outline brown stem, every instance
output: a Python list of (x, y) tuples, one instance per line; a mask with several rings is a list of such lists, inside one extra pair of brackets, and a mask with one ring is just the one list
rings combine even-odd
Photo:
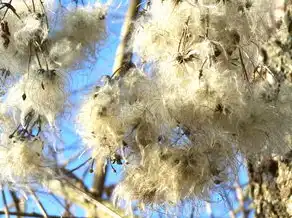
[[(13, 191), (10, 190), (10, 194), (13, 200), (15, 208), (16, 208), (16, 212), (19, 213), (21, 212), (20, 204), (20, 200), (18, 199), (17, 194)], [(17, 218), (20, 218), (20, 216), (17, 216)]]
[(134, 22), (137, 17), (140, 5), (141, 5), (141, 1), (139, 0), (131, 0), (130, 3), (128, 10), (126, 14), (124, 23), (121, 32), (121, 41), (117, 49), (116, 54), (115, 61), (113, 67), (113, 72), (115, 72), (120, 71), (114, 75), (116, 76), (114, 77), (122, 76), (125, 74), (131, 61), (132, 56), (132, 52), (129, 45), (130, 45), (134, 26)]
[(35, 192), (30, 189), (29, 190), (34, 200), (39, 208), (39, 209), (43, 215), (43, 217), (47, 218), (49, 217), (44, 207), (35, 193)]
[[(129, 45), (131, 40), (133, 29), (133, 24), (136, 18), (137, 18), (138, 12), (141, 2), (140, 0), (131, 0), (130, 3), (121, 32), (121, 41), (117, 49), (113, 69), (114, 74), (113, 77), (120, 77), (124, 75), (131, 64), (132, 52), (129, 48)], [(104, 161), (96, 159), (95, 170), (95, 175), (92, 188), (93, 193), (96, 198), (101, 198), (104, 188), (104, 184), (106, 176), (106, 170), (104, 170)]]
[(1, 186), (2, 192), (1, 190), (2, 194), (2, 197), (4, 205), (4, 207), (5, 217), (8, 218), (10, 217), (10, 214), (8, 209), (7, 202), (5, 194), (3, 187), (4, 186)]
[[(18, 212), (10, 212), (10, 215), (22, 217), (38, 217), (43, 218), (44, 216), (42, 214), (34, 213)], [(62, 218), (85, 218), (85, 217), (69, 216), (62, 216)], [(50, 215), (49, 214), (48, 218), (60, 218), (60, 216)], [(4, 215), (5, 213), (5, 211), (0, 211), (0, 215)]]

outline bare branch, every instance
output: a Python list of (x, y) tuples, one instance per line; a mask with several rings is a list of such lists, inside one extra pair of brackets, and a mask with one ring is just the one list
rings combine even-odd
[[(19, 213), (21, 212), (20, 203), (20, 201), (17, 196), (15, 192), (10, 190), (10, 194), (13, 200), (15, 208), (16, 208), (16, 212)], [(16, 216), (19, 218), (20, 218), (20, 216)]]
[[(132, 31), (134, 27), (133, 25), (133, 21), (137, 18), (138, 12), (140, 5), (140, 0), (131, 0), (130, 3), (121, 32), (121, 41), (117, 49), (116, 54), (115, 61), (113, 67), (113, 72), (117, 72), (118, 73), (115, 73), (116, 78), (118, 76), (123, 76), (123, 75), (127, 69), (127, 68), (131, 62), (132, 55), (132, 51), (129, 48), (129, 44), (131, 40), (130, 40), (132, 36)], [(126, 70), (122, 69), (126, 67)]]
[[(42, 214), (34, 213), (17, 212), (16, 212), (10, 212), (10, 215), (22, 217), (41, 217), (39, 218), (45, 217)], [(68, 217), (65, 216), (62, 216), (62, 218), (87, 218), (85, 217), (69, 216), (70, 217), (66, 216)], [(60, 216), (50, 215), (49, 214), (48, 218), (60, 218)], [(4, 215), (5, 213), (5, 211), (0, 211), (0, 215)]]
[(35, 192), (30, 189), (29, 190), (29, 191), (31, 194), (33, 198), (40, 210), (43, 215), (43, 217), (47, 218), (49, 217), (44, 207), (36, 195)]
[(2, 192), (1, 190), (2, 194), (2, 197), (4, 205), (4, 207), (5, 217), (8, 218), (10, 217), (8, 208), (7, 203), (6, 197), (5, 194), (3, 187), (3, 185), (1, 185)]

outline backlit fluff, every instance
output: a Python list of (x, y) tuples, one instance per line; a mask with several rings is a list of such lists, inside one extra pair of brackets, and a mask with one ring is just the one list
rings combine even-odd
[(33, 111), (35, 115), (35, 119), (39, 115), (46, 118), (46, 119), (51, 126), (54, 126), (55, 121), (57, 116), (61, 113), (64, 108), (66, 100), (66, 94), (64, 88), (64, 79), (61, 74), (54, 70), (49, 70), (49, 71), (41, 69), (25, 75), (17, 82), (14, 87), (9, 90), (6, 97), (5, 104), (8, 110), (12, 110), (16, 116), (20, 111), (20, 121), (24, 126), (24, 121), (27, 114)]
[[(284, 141), (286, 134), (291, 134), (291, 127), (289, 124), (291, 120), (290, 112), (287, 111), (291, 109), (291, 102), (288, 94), (291, 90), (291, 84), (282, 84), (282, 88), (277, 97), (277, 107), (275, 107), (273, 98), (275, 98), (276, 86), (270, 85), (268, 81), (264, 81), (252, 84), (251, 87), (241, 86), (243, 80), (231, 71), (227, 71), (216, 76), (214, 70), (208, 69), (204, 71), (204, 76), (200, 79), (190, 76), (186, 76), (182, 79), (178, 78), (174, 81), (166, 80), (162, 87), (163, 99), (165, 107), (170, 109), (170, 113), (175, 119), (183, 125), (196, 128), (212, 125), (216, 126), (218, 134), (228, 134), (240, 143), (238, 145), (239, 148), (251, 153), (257, 150), (263, 152), (263, 148), (268, 152), (285, 152), (289, 147)], [(278, 129), (274, 129), (274, 125), (279, 125)], [(248, 138), (246, 134), (250, 134)]]
[(29, 47), (34, 45), (34, 43), (38, 43), (39, 48), (41, 46), (45, 39), (47, 39), (48, 31), (45, 20), (45, 15), (39, 14), (32, 14), (27, 17), (23, 19), (23, 23), (20, 29), (14, 33), (14, 38), (18, 51), (24, 52), (28, 52), (30, 48), (32, 51), (32, 47)]
[[(170, 111), (171, 116), (181, 124), (187, 126), (191, 129), (206, 128), (211, 125), (216, 126), (217, 134), (225, 134), (237, 143), (238, 148), (246, 152), (250, 151), (267, 152), (285, 152), (289, 147), (285, 141), (286, 135), (291, 133), (290, 120), (291, 116), (289, 110), (291, 103), (287, 98), (287, 93), (291, 88), (290, 84), (279, 81), (282, 73), (265, 67), (259, 45), (264, 45), (265, 40), (269, 40), (268, 30), (276, 32), (277, 28), (272, 16), (272, 3), (267, 5), (267, 1), (253, 2), (249, 5), (241, 1), (231, 2), (221, 2), (211, 7), (205, 6), (212, 2), (200, 2), (191, 6), (186, 0), (176, 4), (173, 1), (156, 1), (142, 18), (138, 20), (135, 37), (134, 50), (144, 59), (155, 62), (155, 74), (153, 78), (160, 90), (163, 103), (166, 110)], [(277, 123), (279, 127), (276, 131), (271, 127)], [(158, 18), (165, 14), (167, 19)], [(151, 41), (142, 40), (143, 36)], [(283, 30), (280, 36), (283, 41)], [(157, 13), (157, 11), (165, 11), (165, 13)], [(281, 91), (277, 91), (280, 83)], [(173, 25), (168, 25), (169, 19)], [(279, 124), (284, 119), (283, 125)], [(278, 106), (274, 105), (276, 100)], [(267, 19), (262, 19), (263, 15)], [(281, 108), (286, 107), (285, 111)]]
[(44, 160), (42, 156), (43, 142), (38, 138), (27, 139), (23, 138), (14, 137), (10, 139), (3, 140), (3, 135), (2, 138), (2, 144), (0, 148), (0, 167), (1, 171), (0, 175), (0, 179), (2, 183), (8, 184), (13, 187), (20, 187), (27, 184), (31, 183), (40, 182), (50, 174), (47, 174), (46, 176)]
[(70, 9), (69, 8), (70, 12), (66, 13), (62, 24), (63, 26), (62, 30), (62, 34), (68, 37), (72, 40), (82, 43), (82, 46), (88, 46), (101, 40), (105, 38), (105, 18), (107, 10), (106, 6), (97, 3), (95, 4), (82, 7), (82, 6), (75, 8)]
[(77, 65), (87, 59), (95, 58), (98, 50), (102, 42), (106, 37), (106, 30), (105, 21), (107, 10), (107, 6), (102, 4), (98, 3), (91, 5), (68, 8), (69, 11), (65, 11), (63, 18), (59, 21), (61, 26), (61, 30), (55, 33), (50, 44), (50, 57), (53, 62), (63, 68), (74, 67), (81, 67)]
[[(85, 100), (81, 107), (78, 117), (78, 124), (80, 129), (80, 133), (83, 138), (85, 143), (88, 147), (93, 148), (94, 154), (99, 154), (100, 157), (105, 157), (121, 149), (124, 142), (137, 146), (131, 142), (136, 134), (136, 140), (144, 141), (143, 146), (147, 145), (148, 140), (155, 141), (158, 136), (170, 130), (164, 127), (164, 122), (169, 118), (165, 110), (161, 105), (162, 102), (157, 94), (159, 90), (153, 90), (154, 86), (139, 69), (132, 69), (126, 76), (118, 81), (111, 79), (106, 82), (104, 86), (99, 88)], [(153, 135), (148, 132), (151, 128)]]
[(63, 38), (53, 42), (52, 42), (49, 53), (49, 58), (51, 62), (52, 66), (54, 66), (57, 68), (66, 69), (74, 67), (76, 63), (76, 60), (78, 60), (82, 59), (82, 50), (81, 43), (78, 43), (74, 42), (67, 38)]
[[(115, 190), (114, 199), (119, 200), (123, 199), (128, 203), (137, 201), (141, 204), (148, 205), (158, 204), (171, 205), (177, 204), (183, 200), (190, 199), (198, 197), (202, 199), (206, 198), (214, 185), (222, 182), (226, 179), (224, 173), (229, 159), (220, 151), (220, 146), (215, 146), (211, 149), (200, 150), (200, 148), (190, 147), (171, 147), (154, 144), (147, 146), (144, 150), (139, 164), (134, 164), (126, 166), (125, 177)], [(216, 156), (216, 160), (211, 158)], [(221, 154), (221, 162), (219, 160)]]
[(82, 105), (78, 117), (78, 122), (80, 125), (80, 133), (85, 143), (89, 148), (93, 148), (93, 154), (94, 156), (98, 155), (99, 158), (107, 157), (114, 153), (122, 144), (122, 139), (124, 132), (122, 121), (117, 119), (119, 98), (119, 89), (117, 84), (107, 84), (93, 93), (89, 95)]
[[(32, 2), (14, 1), (10, 4), (16, 9), (16, 16), (10, 9), (1, 23), (6, 25), (4, 29), (1, 27), (0, 49), (0, 53), (3, 58), (0, 61), (0, 67), (8, 69), (13, 73), (26, 73), (28, 68), (28, 64), (37, 64), (37, 57), (42, 65), (46, 63), (55, 68), (61, 68), (65, 70), (81, 67), (79, 64), (87, 59), (94, 58), (94, 60), (101, 43), (106, 37), (105, 22), (105, 17), (108, 6), (97, 3), (93, 5), (74, 7), (69, 7), (58, 15), (60, 19), (55, 20), (57, 7), (54, 0), (46, 1), (42, 4), (38, 1), (33, 6)], [(5, 10), (3, 9), (1, 15), (2, 16)]]
[[(33, 9), (32, 1), (25, 2), (26, 4), (22, 1), (16, 1), (10, 2), (16, 11), (17, 16), (9, 9), (4, 20), (3, 19), (2, 24), (6, 23), (8, 28), (5, 32), (1, 27), (1, 32), (2, 36), (0, 40), (0, 53), (1, 55), (0, 66), (6, 69), (9, 69), (11, 73), (25, 73), (27, 68), (29, 58), (28, 55), (30, 54), (34, 55), (34, 47), (35, 46), (41, 46), (41, 43), (46, 39), (48, 35), (48, 31), (47, 20), (50, 21), (51, 12), (54, 8), (54, 0), (44, 1), (43, 6), (42, 6), (39, 1), (36, 1), (35, 6), (35, 12)], [(1, 16), (3, 16), (5, 11), (5, 7), (1, 12)], [(38, 41), (38, 45), (34, 44)], [(30, 46), (32, 42), (34, 46)], [(32, 58), (32, 62), (34, 62), (34, 58)]]
[[(168, 57), (174, 54), (178, 51), (178, 45), (180, 41), (182, 32), (185, 26), (184, 23), (188, 21), (193, 24), (196, 29), (197, 34), (202, 33), (202, 29), (199, 24), (200, 22), (200, 16), (199, 9), (192, 7), (186, 2), (181, 3), (181, 7), (176, 7), (174, 1), (153, 1), (150, 10), (143, 16), (137, 21), (135, 32), (133, 40), (134, 40), (133, 46), (134, 52), (139, 53), (144, 60), (151, 61), (155, 61), (164, 58)], [(190, 13), (192, 16), (190, 17)]]
[[(274, 16), (274, 0), (252, 1), (246, 4), (246, 1), (199, 1), (197, 2), (164, 0), (166, 1), (153, 1), (149, 9), (142, 14), (135, 25), (133, 51), (145, 62), (151, 76), (136, 85), (134, 90), (126, 85), (119, 91), (124, 100), (128, 96), (134, 96), (135, 101), (120, 102), (117, 108), (122, 112), (115, 115), (124, 123), (129, 120), (137, 124), (127, 136), (128, 163), (125, 167), (125, 177), (115, 191), (116, 199), (125, 201), (128, 206), (137, 200), (141, 204), (151, 205), (176, 204), (184, 200), (197, 198), (204, 199), (210, 194), (204, 191), (214, 187), (212, 183), (224, 183), (236, 170), (237, 163), (233, 161), (239, 151), (251, 159), (255, 155), (285, 154), (291, 147), (290, 137), (292, 132), (291, 75), (291, 63), (289, 49), (291, 45), (290, 34), (280, 13)], [(175, 158), (188, 164), (172, 164)], [(119, 80), (123, 84), (129, 84), (126, 77)], [(165, 152), (169, 157), (164, 159), (161, 153)], [(230, 170), (231, 175), (221, 169)], [(142, 109), (140, 113), (135, 108)], [(184, 175), (189, 168), (189, 173)], [(134, 119), (128, 119), (133, 115)]]

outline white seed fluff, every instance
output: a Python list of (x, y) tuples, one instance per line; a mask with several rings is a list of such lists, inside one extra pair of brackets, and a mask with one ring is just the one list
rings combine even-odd
[(10, 89), (7, 95), (5, 102), (7, 109), (13, 109), (15, 114), (20, 110), (21, 118), (21, 123), (23, 124), (25, 118), (29, 112), (33, 111), (38, 115), (45, 117), (49, 124), (53, 127), (57, 117), (62, 111), (64, 108), (66, 100), (66, 94), (64, 88), (64, 79), (55, 70), (49, 71), (41, 70), (24, 75), (17, 83), (14, 87)]
[(7, 140), (5, 145), (1, 145), (0, 150), (0, 170), (1, 168), (0, 179), (2, 183), (9, 184), (13, 187), (20, 187), (30, 183), (41, 182), (44, 177), (47, 176), (45, 172), (44, 164), (42, 156), (43, 143), (40, 139), (36, 138), (31, 140), (18, 138), (7, 139)]

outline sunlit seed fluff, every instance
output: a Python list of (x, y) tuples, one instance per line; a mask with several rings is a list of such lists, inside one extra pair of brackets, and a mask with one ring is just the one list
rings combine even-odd
[[(281, 84), (280, 91), (277, 95), (277, 88), (279, 84), (273, 73), (267, 73), (266, 77), (258, 76), (257, 68), (261, 61), (261, 56), (256, 43), (260, 44), (264, 42), (258, 40), (268, 39), (267, 32), (263, 29), (251, 30), (251, 26), (256, 24), (256, 19), (261, 19), (256, 11), (265, 11), (269, 14), (270, 6), (261, 8), (260, 4), (253, 4), (251, 9), (243, 8), (249, 16), (242, 19), (243, 14), (231, 13), (228, 8), (234, 11), (239, 9), (240, 4), (231, 3), (219, 4), (215, 7), (209, 8), (208, 13), (210, 19), (209, 38), (199, 42), (194, 41), (191, 47), (191, 52), (196, 51), (196, 57), (190, 60), (184, 60), (180, 63), (175, 59), (176, 53), (175, 51), (170, 58), (159, 60), (157, 73), (158, 83), (161, 87), (161, 91), (164, 104), (178, 120), (187, 122), (189, 117), (195, 117), (197, 122), (191, 125), (198, 126), (204, 126), (204, 122), (211, 123), (218, 125), (218, 134), (226, 133), (235, 136), (238, 148), (247, 153), (258, 152), (273, 152), (277, 151), (281, 153), (288, 148), (283, 139), (292, 132), (289, 125), (291, 114), (290, 103), (287, 99), (287, 84)], [(283, 119), (288, 122), (279, 127), (280, 131), (272, 131), (271, 126)], [(275, 28), (270, 18), (260, 22), (265, 22), (266, 27)], [(192, 114), (180, 112), (185, 106), (191, 108)], [(257, 133), (257, 137), (253, 139), (251, 132)], [(255, 75), (260, 78), (260, 82), (253, 79)], [(207, 15), (202, 9), (201, 16), (203, 17)], [(192, 26), (190, 23), (188, 27), (191, 33)], [(281, 41), (285, 41), (285, 37), (280, 37)], [(268, 51), (269, 56), (273, 54), (269, 49)], [(235, 19), (241, 21), (235, 23)], [(188, 53), (189, 47), (185, 47)], [(170, 40), (173, 35), (169, 35)], [(236, 58), (238, 62), (233, 62)], [(251, 143), (252, 139), (256, 142)], [(216, 117), (220, 114), (219, 119)], [(286, 99), (283, 103), (282, 99)]]
[(286, 140), (288, 135), (291, 135), (292, 131), (291, 122), (291, 99), (287, 98), (287, 94), (291, 92), (291, 85), (283, 83), (281, 86), (281, 91), (275, 96), (275, 89), (272, 85), (266, 86), (262, 86), (262, 84), (254, 84), (260, 86), (255, 88), (254, 93), (255, 95), (246, 100), (246, 105), (241, 113), (236, 126), (236, 133), (238, 137), (238, 147), (245, 153), (252, 155), (252, 153), (269, 153), (284, 154), (291, 148), (291, 144)]
[(128, 101), (130, 104), (136, 102), (134, 101), (139, 101), (144, 99), (144, 97), (148, 94), (150, 87), (150, 81), (147, 77), (145, 73), (143, 71), (136, 68), (134, 68), (129, 70), (125, 76), (119, 80), (119, 86), (121, 90), (121, 95), (122, 101)]
[(65, 106), (66, 98), (66, 93), (64, 89), (64, 79), (61, 74), (54, 70), (37, 70), (39, 71), (34, 71), (21, 77), (19, 81), (8, 91), (5, 103), (8, 109), (14, 110), (14, 114), (20, 112), (20, 121), (23, 125), (26, 115), (32, 111), (35, 113), (35, 118), (39, 115), (45, 117), (49, 124), (53, 127), (57, 117), (63, 110)]
[[(174, 205), (184, 200), (195, 198), (204, 199), (210, 194), (209, 192), (214, 184), (214, 180), (212, 178), (221, 173), (219, 170), (221, 162), (212, 162), (210, 151), (203, 152), (196, 148), (163, 147), (159, 147), (159, 145), (148, 145), (145, 149), (139, 164), (130, 165), (125, 168), (125, 177), (115, 190), (114, 199), (118, 201), (123, 199), (128, 207), (137, 200), (140, 203), (147, 205), (161, 205), (163, 204)], [(217, 152), (217, 159), (220, 154), (215, 148), (213, 152)], [(222, 158), (227, 164), (226, 157), (222, 156)], [(223, 171), (226, 166), (222, 165)]]
[(0, 174), (0, 178), (1, 182), (5, 184), (9, 184), (13, 186), (21, 186), (31, 182), (41, 181), (42, 177), (46, 175), (45, 171), (43, 167), (44, 163), (42, 159), (42, 155), (43, 143), (40, 139), (36, 138), (30, 140), (28, 139), (23, 139), (16, 137), (11, 138), (13, 139), (8, 139), (5, 145), (0, 146), (0, 167), (1, 171)]
[[(216, 127), (215, 134), (226, 134), (230, 136), (230, 140), (235, 140), (235, 146), (246, 154), (261, 153), (266, 152), (283, 153), (289, 149), (285, 140), (286, 135), (291, 134), (291, 102), (287, 94), (291, 88), (291, 85), (284, 83), (281, 86), (281, 90), (276, 97), (277, 84), (271, 85), (269, 81), (256, 82), (247, 86), (245, 85), (245, 81), (233, 71), (227, 71), (219, 73), (216, 68), (204, 69), (202, 78), (193, 77), (186, 74), (184, 77), (172, 76), (168, 74), (172, 72), (169, 66), (169, 72), (165, 69), (166, 75), (169, 75), (167, 81), (166, 77), (161, 77), (161, 84), (163, 100), (165, 107), (169, 108), (170, 112), (181, 124), (191, 128), (210, 128), (209, 124)], [(275, 125), (279, 127), (276, 130)]]
[[(42, 2), (38, 1), (27, 1), (25, 2), (17, 0), (18, 1), (12, 1), (11, 5), (14, 7), (18, 15), (22, 18), (22, 17), (27, 15), (31, 12), (34, 12), (43, 14), (44, 12), (45, 9), (46, 11), (49, 16), (51, 11), (52, 12), (58, 4), (53, 0), (47, 0)], [(12, 10), (8, 10), (7, 16), (17, 18), (14, 14)], [(2, 2), (11, 2), (8, 0), (6, 0)], [(5, 11), (1, 12), (4, 13)]]
[(82, 53), (82, 44), (77, 42), (73, 42), (73, 41), (67, 38), (64, 38), (59, 40), (51, 42), (52, 43), (49, 50), (49, 58), (51, 62), (51, 64), (57, 68), (60, 68), (65, 70), (75, 68), (77, 60), (81, 60), (85, 57)]
[[(25, 73), (27, 68), (29, 47), (29, 41), (33, 39), (39, 38), (39, 43), (44, 40), (47, 36), (48, 32), (48, 28), (46, 24), (46, 20), (50, 21), (51, 11), (53, 11), (55, 7), (54, 0), (49, 0), (44, 2), (43, 3), (43, 7), (40, 3), (40, 1), (36, 1), (34, 5), (35, 12), (33, 9), (32, 1), (15, 1), (11, 2), (12, 7), (15, 9), (16, 14), (10, 9), (7, 10), (5, 17), (2, 22), (7, 23), (9, 33), (7, 36), (7, 30), (3, 31), (1, 28), (0, 47), (0, 53), (1, 57), (0, 64), (1, 68), (9, 69), (13, 73)], [(6, 6), (0, 11), (0, 16), (3, 17), (6, 10)], [(6, 2), (10, 4), (11, 1), (4, 1)]]
[(102, 4), (96, 3), (97, 4), (80, 7), (69, 9), (70, 11), (66, 13), (62, 24), (63, 25), (62, 32), (63, 35), (66, 36), (75, 41), (82, 43), (83, 46), (88, 46), (93, 43), (97, 43), (105, 38), (105, 18), (107, 10), (107, 6)]
[[(147, 75), (142, 71), (138, 69), (130, 69), (124, 77), (119, 80), (120, 96), (121, 108), (119, 112), (119, 118), (127, 125), (134, 126), (138, 124), (144, 119), (150, 118), (152, 116), (150, 114), (155, 111), (155, 114), (157, 114), (157, 119), (159, 112), (158, 107), (162, 106), (159, 97), (159, 90), (151, 79), (147, 78)], [(149, 122), (151, 120), (144, 120), (145, 122)]]
[(25, 18), (23, 19), (23, 23), (19, 29), (19, 30), (14, 33), (14, 38), (17, 48), (21, 50), (20, 51), (24, 52), (28, 52), (29, 46), (36, 45), (33, 43), (37, 42), (40, 46), (47, 37), (48, 35), (48, 29), (45, 22), (45, 18), (44, 15), (38, 14), (30, 14)]
[(105, 19), (107, 11), (107, 6), (97, 3), (93, 5), (81, 6), (77, 7), (73, 6), (63, 11), (62, 18), (58, 20), (59, 24), (62, 27), (54, 33), (48, 42), (49, 54), (49, 58), (56, 67), (59, 67), (65, 70), (78, 68), (82, 67), (82, 62), (88, 60), (92, 61), (92, 57), (95, 60), (97, 52), (101, 44), (106, 37), (106, 32)]
[[(1, 123), (0, 127), (1, 133), (7, 133), (11, 134), (15, 129), (16, 128), (15, 123), (14, 117), (11, 114), (7, 113), (7, 108), (6, 108), (3, 103), (0, 108), (0, 119)], [(4, 144), (3, 142), (7, 140), (7, 135), (5, 134), (1, 134), (1, 138), (0, 141)]]
[[(200, 23), (200, 12), (198, 8), (190, 6), (187, 2), (184, 1), (176, 6), (175, 1), (153, 1), (150, 9), (142, 17), (137, 20), (136, 26), (133, 38), (134, 41), (133, 46), (133, 50), (145, 60), (150, 61), (157, 61), (166, 58), (179, 52), (184, 46), (179, 49), (179, 44), (182, 38), (183, 31), (187, 28), (186, 23), (191, 24), (193, 29), (190, 29), (190, 34), (188, 36), (195, 41), (199, 39), (199, 35), (203, 33)], [(196, 34), (192, 35), (192, 31), (196, 31)]]
[(94, 153), (101, 155), (102, 152), (96, 152), (96, 150), (105, 150), (104, 156), (107, 156), (121, 148), (123, 144), (122, 141), (131, 138), (132, 140), (136, 133), (142, 135), (142, 138), (149, 134), (143, 130), (142, 126), (151, 126), (152, 130), (158, 130), (154, 137), (148, 140), (155, 141), (161, 132), (161, 127), (166, 119), (162, 119), (165, 113), (160, 100), (154, 98), (158, 96), (158, 89), (153, 89), (154, 87), (143, 73), (137, 69), (131, 69), (124, 77), (117, 80), (111, 79), (106, 82), (104, 86), (99, 88), (95, 93), (91, 94), (82, 106), (78, 118), (78, 122), (80, 126), (80, 133), (86, 144), (94, 150)]
[(87, 99), (82, 104), (77, 120), (79, 127), (79, 132), (82, 137), (84, 141), (86, 146), (93, 149), (93, 155), (102, 158), (108, 157), (113, 153), (120, 147), (122, 146), (122, 139), (124, 132), (124, 128), (121, 120), (119, 120), (117, 116), (119, 111), (119, 89), (117, 84), (107, 84), (94, 93), (89, 95)]
[[(160, 204), (176, 204), (183, 200), (198, 198), (205, 199), (214, 184), (224, 183), (229, 175), (225, 170), (229, 169), (233, 173), (237, 172), (236, 165), (233, 161), (237, 152), (241, 152), (249, 159), (256, 155), (285, 154), (291, 147), (291, 119), (292, 115), (291, 84), (286, 74), (291, 71), (289, 53), (282, 48), (290, 45), (290, 37), (285, 27), (276, 33), (273, 19), (271, 15), (271, 5), (265, 5), (268, 1), (261, 1), (247, 7), (244, 1), (223, 1), (210, 7), (200, 4), (200, 16), (206, 20), (209, 15), (209, 29), (208, 34), (200, 31), (207, 22), (198, 23), (199, 28), (197, 35), (191, 23), (186, 26), (192, 34), (190, 43), (185, 45), (187, 61), (178, 55), (182, 56), (178, 49), (183, 31), (181, 27), (186, 25), (186, 21), (182, 19), (173, 20), (174, 26), (178, 23), (181, 29), (177, 32), (162, 32), (163, 28), (155, 23), (156, 28), (149, 30), (147, 25), (151, 25), (155, 15), (140, 19), (137, 29), (135, 43), (134, 50), (146, 61), (156, 61), (154, 65), (150, 83), (138, 84), (139, 90), (147, 90), (146, 86), (151, 86), (154, 82), (158, 90), (152, 89), (157, 94), (141, 96), (131, 105), (143, 108), (156, 101), (150, 97), (156, 96), (161, 105), (157, 111), (150, 107), (152, 116), (141, 116), (132, 109), (130, 104), (123, 104), (121, 115), (125, 120), (129, 118), (124, 114), (132, 113), (139, 118), (139, 123), (132, 133), (136, 143), (127, 145), (133, 149), (128, 164), (125, 168), (125, 177), (115, 190), (115, 199), (125, 201), (127, 207), (136, 202), (147, 205)], [(159, 123), (164, 123), (167, 130), (173, 134), (152, 134), (152, 131), (159, 133), (160, 128)], [(171, 1), (157, 1), (153, 3), (161, 6), (160, 11), (168, 10), (167, 5)], [(268, 58), (264, 62), (261, 52), (259, 48), (266, 49)], [(167, 122), (171, 118), (176, 121), (174, 126)], [(162, 112), (170, 117), (167, 121), (166, 116), (156, 116)], [(257, 23), (261, 18), (262, 13), (266, 19), (259, 22), (262, 26)], [(188, 53), (194, 54), (194, 58), (189, 58)], [(281, 42), (281, 46), (275, 42), (278, 38)], [(176, 9), (173, 14), (179, 11), (180, 3)], [(197, 37), (202, 38), (198, 41), (192, 39)]]

